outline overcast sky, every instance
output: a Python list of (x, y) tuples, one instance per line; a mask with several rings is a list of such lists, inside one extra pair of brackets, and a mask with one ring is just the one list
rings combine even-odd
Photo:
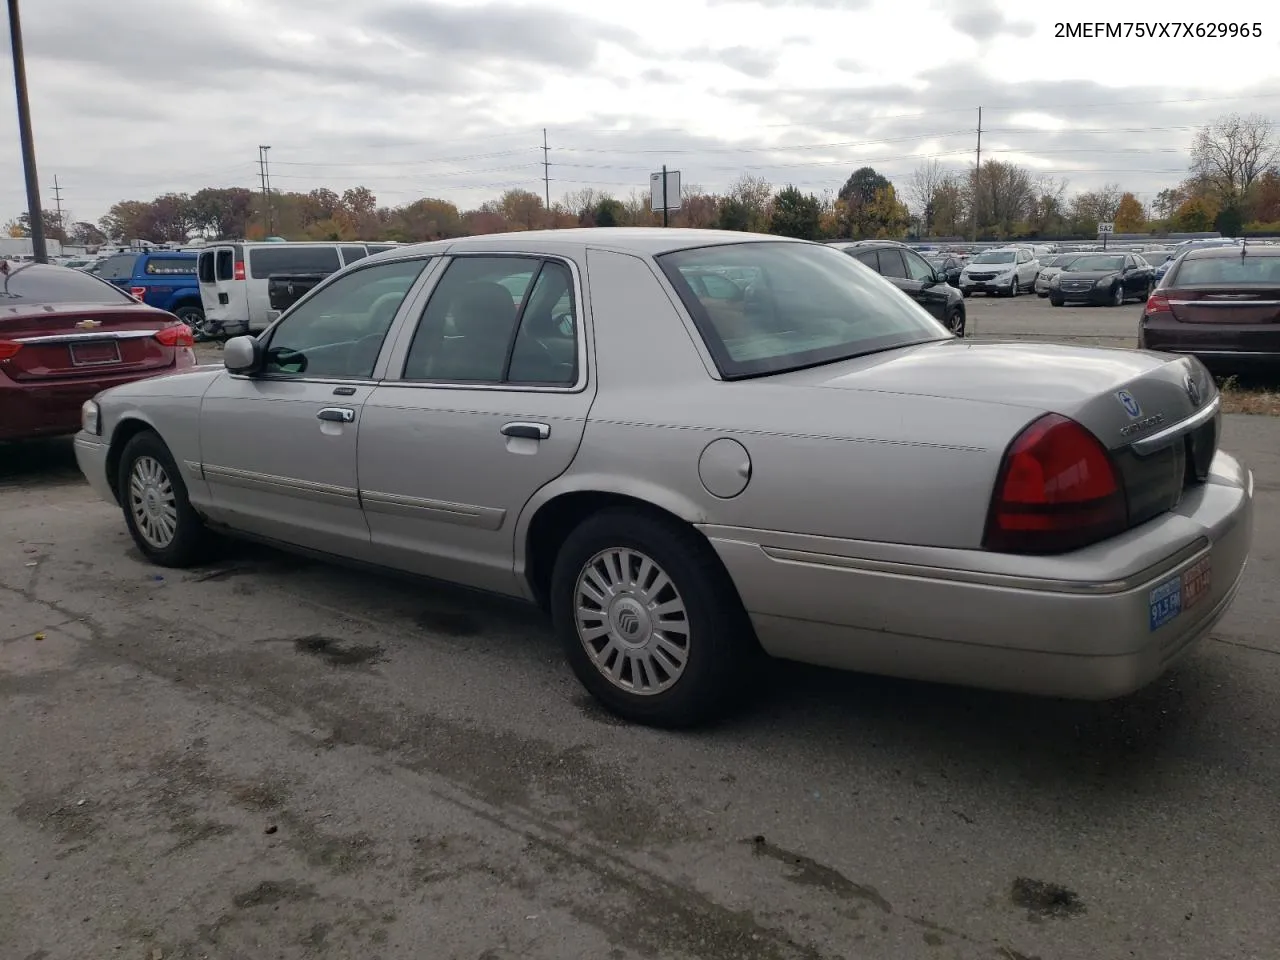
[[(368, 185), (386, 205), (436, 195), (467, 208), (516, 185), (543, 193), (542, 129), (547, 128), (552, 199), (588, 186), (624, 197), (665, 162), (689, 183), (719, 191), (744, 171), (811, 190), (835, 189), (855, 167), (868, 163), (902, 185), (926, 156), (958, 167), (973, 160), (978, 105), (983, 105), (983, 154), (1069, 180), (1072, 192), (1115, 180), (1145, 200), (1180, 178), (1194, 127), (1228, 111), (1256, 112), (1280, 119), (1280, 18), (1265, 0), (1120, 4), (1112, 0), (1059, 3), (964, 0), (238, 0), (23, 0), (26, 56), (43, 199), (51, 208), (55, 174), (67, 208), (78, 219), (97, 220), (113, 202), (211, 186), (258, 186), (257, 145), (268, 144), (273, 185), (287, 190)], [(1055, 20), (1092, 21), (1124, 16), (1196, 23), (1224, 9), (1235, 22), (1262, 23), (1262, 39), (1058, 39)], [(7, 42), (0, 115), (0, 221), (26, 209)]]

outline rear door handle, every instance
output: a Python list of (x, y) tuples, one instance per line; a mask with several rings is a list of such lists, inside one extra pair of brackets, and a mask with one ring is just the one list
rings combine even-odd
[(354, 421), (355, 417), (355, 412), (352, 408), (331, 407), (321, 409), (317, 414), (317, 418), (323, 421), (343, 423), (350, 423)]
[(544, 423), (526, 422), (512, 422), (504, 425), (501, 429), (501, 433), (505, 436), (515, 438), (522, 438), (538, 440), (547, 440), (550, 435), (550, 426)]

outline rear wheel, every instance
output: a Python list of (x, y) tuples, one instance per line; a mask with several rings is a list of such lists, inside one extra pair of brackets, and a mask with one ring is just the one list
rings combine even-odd
[(170, 451), (157, 434), (148, 430), (137, 434), (128, 441), (121, 455), (117, 489), (128, 529), (139, 549), (148, 560), (158, 565), (179, 568), (194, 565), (207, 557), (212, 537), (189, 501), (186, 487)]
[(550, 592), (552, 618), (574, 673), (591, 694), (613, 713), (633, 722), (662, 727), (684, 727), (707, 721), (724, 712), (750, 685), (752, 665), (759, 653), (748, 619), (730, 579), (707, 542), (691, 529), (639, 509), (607, 509), (588, 518), (567, 537), (556, 558)]

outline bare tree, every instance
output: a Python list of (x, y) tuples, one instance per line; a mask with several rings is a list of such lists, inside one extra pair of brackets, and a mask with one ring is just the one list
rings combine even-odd
[(1085, 232), (1092, 232), (1093, 228), (1089, 224), (1095, 225), (1100, 222), (1109, 222), (1114, 220), (1119, 207), (1123, 192), (1118, 184), (1108, 183), (1098, 190), (1082, 192), (1075, 197), (1072, 203), (1072, 215), (1079, 225), (1084, 225)]
[(1266, 118), (1256, 114), (1245, 116), (1233, 113), (1225, 116), (1199, 130), (1193, 141), (1191, 151), (1191, 169), (1194, 175), (1212, 183), (1223, 205), (1237, 205), (1264, 171), (1280, 160), (1280, 147)]
[(979, 231), (991, 230), (1000, 236), (1008, 236), (1015, 232), (1018, 223), (1027, 219), (1031, 212), (1035, 196), (1033, 179), (1027, 170), (1014, 164), (995, 160), (988, 160), (982, 164), (980, 176), (975, 177), (976, 169), (970, 168), (970, 192), (977, 210)]
[(924, 222), (926, 232), (931, 229), (933, 218), (933, 209), (938, 191), (947, 176), (947, 171), (937, 159), (932, 159), (918, 166), (911, 175), (907, 189), (907, 198), (913, 210)]
[(560, 202), (564, 209), (579, 217), (586, 215), (596, 207), (605, 195), (590, 186), (584, 189), (568, 192), (564, 195)]

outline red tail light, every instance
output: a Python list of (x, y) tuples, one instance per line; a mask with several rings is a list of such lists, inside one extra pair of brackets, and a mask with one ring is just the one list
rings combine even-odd
[(175, 324), (164, 328), (157, 332), (154, 338), (161, 344), (168, 347), (194, 347), (194, 339), (192, 329), (184, 324)]
[(1005, 553), (1042, 554), (1059, 553), (1077, 549), (1122, 532), (1128, 525), (1127, 502), (1109, 454), (1098, 439), (1077, 422), (1052, 413), (1033, 422), (1015, 440), (1006, 453), (997, 480), (984, 539), (984, 548)]
[(15, 356), (22, 348), (24, 344), (14, 341), (0, 340), (0, 360), (8, 360)]
[(138, 300), (143, 300), (147, 291), (147, 287), (135, 286), (130, 287), (130, 294)]
[(1149, 315), (1154, 313), (1171, 312), (1171, 307), (1169, 299), (1166, 295), (1159, 293), (1152, 293), (1147, 301), (1144, 312)]
[(236, 261), (234, 264), (234, 279), (238, 281), (245, 280), (246, 278), (245, 265), (243, 261)]

